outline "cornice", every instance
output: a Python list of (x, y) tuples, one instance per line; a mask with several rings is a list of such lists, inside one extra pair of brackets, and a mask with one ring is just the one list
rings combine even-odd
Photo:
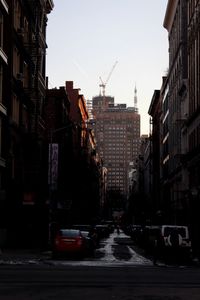
[(167, 8), (166, 11), (164, 20), (163, 24), (164, 28), (166, 28), (168, 31), (170, 33), (174, 19), (174, 18), (176, 11), (179, 1), (180, 0), (168, 0)]

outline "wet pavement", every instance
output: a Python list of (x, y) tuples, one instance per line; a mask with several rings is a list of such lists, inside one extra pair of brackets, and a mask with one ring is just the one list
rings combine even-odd
[(131, 300), (129, 299), (142, 300), (152, 299), (159, 300), (198, 300), (200, 291), (199, 268), (180, 266), (170, 266), (163, 264), (159, 261), (158, 266), (154, 266), (151, 257), (146, 255), (145, 251), (137, 246), (129, 237), (122, 232), (118, 235), (116, 231), (106, 239), (101, 240), (99, 247), (96, 250), (93, 257), (86, 257), (80, 260), (74, 259), (64, 259), (56, 260), (52, 259), (50, 251), (40, 251), (36, 249), (10, 250), (4, 250), (0, 255), (0, 277), (1, 281), (0, 288), (1, 299), (10, 300), (19, 299), (23, 300), (28, 299), (38, 300), (39, 299), (66, 299), (77, 300), (83, 298), (101, 300), (99, 299)]
[[(52, 259), (51, 251), (41, 251), (37, 249), (6, 249), (1, 251), (0, 256), (0, 264), (9, 265), (20, 264), (41, 264), (60, 265), (95, 266), (135, 266), (133, 265), (149, 266), (153, 265), (153, 258), (146, 255), (144, 250), (137, 247), (129, 236), (125, 235), (121, 230), (119, 235), (116, 231), (107, 238), (101, 240), (99, 246), (92, 257), (85, 257), (81, 260), (73, 259), (67, 259), (63, 258), (58, 260)], [(159, 266), (165, 265), (164, 263), (157, 261)]]
[(86, 257), (80, 260), (71, 260), (67, 259), (57, 260), (53, 260), (51, 257), (51, 251), (42, 251), (35, 249), (6, 249), (1, 251), (0, 256), (0, 264), (39, 264), (46, 263), (55, 265), (56, 264), (86, 265), (103, 265), (101, 266), (110, 265), (121, 265), (125, 264), (136, 265), (140, 264), (143, 265), (152, 265), (152, 261), (146, 258), (135, 251), (133, 241), (126, 235), (121, 231), (119, 235), (117, 232), (112, 233), (107, 239), (101, 240), (99, 247), (95, 251), (94, 257)]

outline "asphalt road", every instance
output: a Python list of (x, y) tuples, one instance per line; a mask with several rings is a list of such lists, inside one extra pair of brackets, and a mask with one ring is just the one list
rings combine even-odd
[(101, 300), (109, 300), (113, 299), (118, 300), (161, 300), (200, 300), (200, 273), (198, 268), (163, 267), (145, 266), (129, 266), (99, 267), (95, 266), (91, 267), (85, 266), (57, 266), (45, 265), (26, 265), (22, 266), (14, 265), (1, 266), (0, 271), (0, 300), (27, 300), (31, 299), (52, 300), (66, 299), (75, 300), (90, 299)]
[(77, 300), (113, 300), (196, 300), (200, 300), (200, 268), (197, 266), (166, 265), (160, 262), (158, 266), (154, 266), (150, 257), (145, 256), (141, 249), (136, 246), (130, 238), (121, 232), (119, 235), (115, 233), (110, 235), (107, 239), (102, 240), (99, 247), (96, 251), (94, 257), (87, 257), (81, 260), (71, 259), (52, 260), (51, 255), (39, 256), (34, 256), (30, 253), (11, 252), (3, 256), (0, 265), (0, 300), (58, 300), (62, 299)]

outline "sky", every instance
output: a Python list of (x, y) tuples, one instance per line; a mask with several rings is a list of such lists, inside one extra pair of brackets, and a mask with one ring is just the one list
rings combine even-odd
[(165, 76), (168, 68), (168, 35), (163, 23), (168, 0), (57, 0), (53, 0), (54, 4), (54, 8), (48, 16), (47, 29), (47, 67), (46, 74), (49, 79), (49, 89), (66, 85), (65, 81), (74, 81), (74, 88), (80, 88), (80, 94), (83, 94), (86, 100), (90, 100), (95, 96), (99, 95), (101, 82), (100, 77), (105, 83), (111, 71), (111, 75), (106, 85), (105, 94), (115, 98), (115, 103), (126, 103), (129, 107), (134, 105), (134, 88), (137, 88), (138, 109), (141, 116), (141, 134), (149, 134), (149, 118), (148, 111), (154, 91), (161, 88), (162, 81), (162, 77)]

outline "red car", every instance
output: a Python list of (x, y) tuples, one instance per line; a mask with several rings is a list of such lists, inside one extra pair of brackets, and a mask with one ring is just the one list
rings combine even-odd
[(57, 233), (54, 241), (52, 255), (53, 253), (53, 258), (55, 258), (62, 254), (79, 255), (83, 255), (85, 251), (85, 240), (80, 230), (72, 229), (60, 229)]

